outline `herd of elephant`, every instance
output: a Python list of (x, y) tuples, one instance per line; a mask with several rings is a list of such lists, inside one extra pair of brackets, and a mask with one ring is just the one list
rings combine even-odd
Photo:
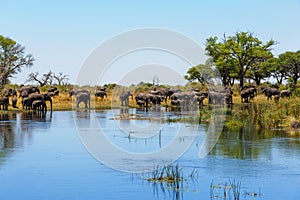
[(17, 100), (18, 102), (17, 94), (17, 90), (21, 98), (23, 109), (31, 109), (45, 114), (47, 111), (47, 106), (46, 102), (48, 101), (50, 102), (51, 110), (51, 114), (52, 112), (52, 98), (50, 97), (58, 96), (59, 92), (57, 88), (55, 87), (51, 87), (48, 91), (47, 93), (41, 94), (39, 88), (35, 86), (21, 86), (21, 87), (16, 90), (17, 89), (11, 88), (7, 89), (3, 89), (0, 94), (0, 109), (7, 110), (8, 110), (9, 102), (10, 97), (11, 97), (12, 107), (17, 108)]
[[(162, 88), (150, 90), (148, 93), (137, 93), (135, 96), (136, 105), (147, 110), (148, 110), (151, 105), (159, 105), (163, 102), (167, 103), (167, 99), (170, 101), (172, 106), (180, 106), (186, 108), (197, 105), (202, 107), (204, 99), (208, 99), (208, 104), (232, 104), (232, 97), (233, 93), (230, 87), (227, 87), (220, 91), (213, 90), (211, 91), (201, 91), (194, 89), (189, 92), (182, 92), (178, 89), (168, 88), (169, 89)], [(23, 109), (31, 109), (46, 113), (47, 111), (47, 106), (46, 102), (49, 100), (52, 114), (52, 97), (60, 95), (57, 88), (53, 86), (45, 93), (41, 94), (39, 88), (35, 86), (22, 86), (16, 90), (12, 88), (2, 90), (0, 94), (0, 109), (7, 110), (9, 103), (9, 98), (11, 97), (12, 106), (16, 108), (17, 102), (17, 92), (19, 93), (19, 97), (21, 97)], [(272, 87), (261, 87), (261, 93), (265, 95), (268, 100), (274, 98), (275, 102), (278, 102), (280, 98), (289, 97), (293, 94), (290, 90), (285, 90), (279, 91), (279, 89)], [(72, 89), (69, 93), (69, 97), (75, 96), (76, 100), (76, 108), (79, 108), (79, 104), (83, 102), (85, 104), (85, 108), (90, 109), (90, 102), (91, 98), (90, 91), (83, 89)], [(240, 93), (242, 103), (247, 103), (254, 100), (254, 98), (257, 94), (257, 89), (252, 86), (248, 87), (244, 87)], [(128, 91), (123, 91), (118, 95), (121, 102), (121, 106), (129, 106), (129, 101), (130, 97), (134, 100), (132, 92)], [(97, 87), (95, 94), (94, 92), (95, 97), (103, 98), (107, 97), (106, 88)]]
[[(194, 106), (202, 106), (204, 99), (208, 99), (208, 104), (233, 104), (233, 93), (230, 87), (226, 87), (221, 90), (201, 91), (194, 89), (189, 92), (182, 92), (177, 89), (164, 89), (152, 90), (147, 93), (138, 93), (135, 98), (136, 104), (140, 107), (144, 107), (148, 110), (149, 105), (159, 105), (163, 102), (167, 102), (167, 100), (170, 100), (172, 106), (180, 106), (183, 108), (188, 108)], [(280, 98), (291, 97), (292, 93), (290, 90), (280, 90), (274, 87), (261, 87), (261, 93), (265, 95), (269, 101), (273, 96), (276, 103)], [(243, 88), (240, 93), (242, 103), (248, 103), (254, 100), (254, 98), (257, 94), (257, 89), (253, 86), (249, 86)], [(125, 105), (128, 105), (128, 97), (133, 95), (129, 91), (121, 93), (120, 97), (123, 106), (124, 97), (126, 97)]]
[[(261, 93), (265, 95), (267, 98), (267, 100), (272, 100), (272, 97), (274, 97), (274, 101), (277, 102), (278, 102), (280, 98), (291, 97), (292, 93), (290, 90), (281, 90), (281, 92), (278, 88), (272, 87), (261, 87)], [(254, 98), (257, 94), (257, 90), (255, 87), (251, 86), (249, 87), (244, 87), (241, 91), (241, 102), (246, 102), (247, 104), (250, 100), (254, 100)]]

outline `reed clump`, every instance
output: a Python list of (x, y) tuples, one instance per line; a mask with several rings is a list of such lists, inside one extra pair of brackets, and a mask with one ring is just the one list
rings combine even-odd
[(169, 185), (174, 189), (180, 190), (180, 186), (185, 179), (183, 177), (182, 171), (177, 164), (176, 166), (170, 165), (165, 166), (161, 168), (157, 167), (156, 166), (152, 173), (152, 177), (147, 178), (147, 181), (150, 182), (154, 182), (165, 183)]

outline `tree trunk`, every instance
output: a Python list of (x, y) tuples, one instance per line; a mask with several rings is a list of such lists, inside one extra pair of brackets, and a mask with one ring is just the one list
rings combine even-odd
[(6, 76), (2, 76), (0, 80), (0, 88), (4, 88), (4, 87), (7, 83), (7, 77)]
[(240, 88), (243, 88), (244, 86), (244, 78), (243, 73), (241, 73), (239, 74)]
[(244, 76), (245, 74), (243, 64), (240, 63), (239, 70), (239, 74), (240, 88), (243, 88), (244, 86)]
[(256, 77), (255, 80), (256, 86), (259, 86), (261, 82), (261, 79), (258, 77)]

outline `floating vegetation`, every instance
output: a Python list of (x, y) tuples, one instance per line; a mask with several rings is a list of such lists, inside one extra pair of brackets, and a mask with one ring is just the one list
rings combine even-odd
[(213, 181), (211, 182), (210, 187), (210, 199), (215, 199), (232, 200), (230, 199), (236, 200), (240, 200), (243, 195), (243, 199), (250, 199), (254, 200), (259, 197), (261, 197), (261, 193), (260, 189), (259, 192), (248, 192), (246, 191), (241, 195), (241, 181), (236, 181), (234, 178), (233, 180), (229, 180), (229, 182), (226, 182), (222, 184), (214, 184)]
[(199, 192), (199, 189), (195, 189), (190, 188), (189, 181), (192, 181), (194, 186), (195, 184), (195, 180), (197, 180), (198, 176), (198, 171), (194, 168), (190, 173), (188, 176), (184, 177), (182, 168), (180, 168), (178, 164), (176, 166), (169, 164), (171, 165), (166, 165), (162, 167), (156, 166), (153, 171), (153, 172), (148, 175), (151, 177), (146, 178), (147, 181), (152, 184), (154, 190), (154, 194), (156, 194), (158, 198), (159, 191), (160, 192), (164, 193), (162, 194), (167, 194), (173, 199), (179, 200), (184, 199), (182, 195), (186, 192)]
[(176, 166), (169, 165), (165, 166), (161, 169), (160, 170), (157, 166), (155, 169), (152, 173), (152, 177), (148, 178), (147, 181), (152, 182), (158, 182), (170, 184), (172, 187), (173, 185), (175, 189), (179, 189), (180, 187), (180, 183), (186, 180), (183, 177), (182, 171), (183, 170), (179, 169), (178, 163)]

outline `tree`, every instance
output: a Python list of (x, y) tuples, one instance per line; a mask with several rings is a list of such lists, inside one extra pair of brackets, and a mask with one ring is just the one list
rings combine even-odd
[(19, 72), (25, 67), (30, 67), (33, 65), (34, 59), (32, 55), (31, 54), (25, 55), (25, 47), (22, 46), (15, 41), (9, 38), (4, 37), (0, 35), (0, 87), (2, 87), (6, 84), (8, 83), (8, 79), (12, 77)]
[[(270, 58), (273, 56), (271, 52), (271, 47), (277, 43), (273, 39), (263, 44), (263, 42), (256, 37), (254, 37), (252, 33), (248, 32), (236, 32), (234, 36), (224, 36), (223, 41), (219, 42), (217, 37), (211, 37), (206, 40), (206, 49), (207, 55), (211, 56), (214, 62), (218, 69), (225, 69), (226, 73), (223, 73), (224, 76), (229, 74), (227, 70), (233, 74), (237, 73), (237, 77), (239, 81), (241, 89), (244, 85), (244, 81), (246, 73), (253, 67), (255, 66), (255, 64), (263, 59)], [(223, 77), (224, 80), (228, 78)]]
[(186, 80), (191, 81), (196, 81), (200, 82), (203, 86), (206, 82), (210, 82), (215, 76), (215, 72), (213, 68), (212, 64), (209, 59), (205, 62), (205, 64), (200, 64), (196, 66), (194, 66), (188, 69), (187, 73), (184, 77)]
[(286, 68), (288, 76), (292, 81), (293, 86), (296, 86), (297, 82), (300, 77), (300, 50), (296, 52), (286, 52), (282, 54), (279, 55), (278, 58), (282, 67)]
[(61, 72), (57, 73), (59, 74), (55, 74), (54, 72), (53, 77), (56, 81), (57, 81), (58, 85), (63, 85), (64, 84), (69, 80), (68, 75), (65, 75)]
[(154, 75), (154, 77), (152, 79), (153, 86), (155, 86), (155, 85), (159, 86), (159, 77), (156, 75)]
[(265, 70), (270, 72), (272, 77), (273, 77), (277, 80), (277, 84), (282, 84), (284, 80), (285, 80), (289, 79), (294, 87), (297, 83), (297, 82), (300, 77), (300, 50), (296, 52), (286, 52), (279, 55), (278, 58), (272, 58), (263, 63), (263, 68), (269, 68)]
[(270, 59), (269, 59), (265, 62), (262, 64), (262, 68), (266, 71), (270, 73), (270, 76), (276, 79), (278, 85), (280, 85), (282, 84), (284, 80), (288, 78), (288, 68), (284, 66), (280, 59), (275, 57)]
[(246, 77), (253, 80), (256, 84), (257, 86), (260, 85), (262, 80), (271, 76), (272, 68), (266, 67), (268, 66), (263, 64), (270, 58), (264, 58), (266, 59), (261, 59), (254, 63), (253, 64), (249, 71), (246, 73), (245, 77)]
[(33, 72), (29, 74), (27, 79), (26, 82), (38, 82), (38, 83), (40, 86), (51, 85), (53, 81), (53, 75), (52, 71), (50, 71), (48, 72), (44, 74), (43, 74), (41, 78), (37, 77), (39, 76), (39, 72)]

